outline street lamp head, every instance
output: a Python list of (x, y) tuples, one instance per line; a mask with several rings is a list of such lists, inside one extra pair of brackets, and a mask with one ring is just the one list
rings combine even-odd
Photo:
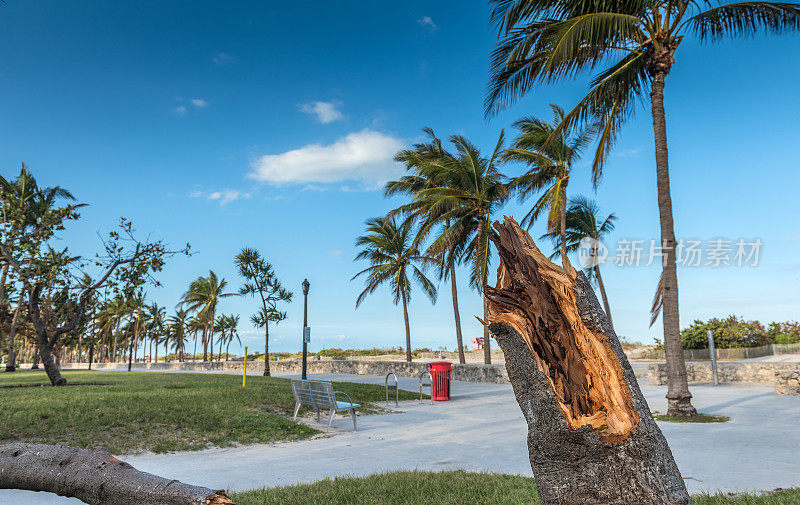
[(309, 290), (310, 284), (307, 279), (305, 279), (302, 284), (302, 290), (304, 295), (307, 295)]

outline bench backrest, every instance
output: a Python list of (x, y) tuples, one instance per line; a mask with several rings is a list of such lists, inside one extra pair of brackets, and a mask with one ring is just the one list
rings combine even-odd
[(324, 407), (331, 405), (336, 405), (332, 383), (328, 382), (324, 382), (307, 380), (291, 380), (293, 394), (296, 402), (305, 405)]

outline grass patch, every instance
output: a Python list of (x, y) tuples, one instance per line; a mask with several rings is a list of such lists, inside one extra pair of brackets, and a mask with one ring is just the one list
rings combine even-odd
[(654, 419), (658, 421), (681, 423), (724, 423), (730, 421), (730, 417), (720, 415), (700, 414), (693, 416), (675, 416), (666, 414), (662, 414), (656, 411), (653, 414)]
[[(61, 443), (83, 448), (105, 446), (114, 454), (127, 454), (146, 450), (159, 453), (186, 450), (198, 450), (212, 446), (225, 446), (305, 439), (319, 432), (289, 419), (295, 405), (289, 379), (248, 376), (246, 389), (241, 387), (241, 376), (214, 374), (81, 371), (64, 371), (63, 375), (73, 386), (51, 388), (44, 372), (25, 370), (12, 373), (0, 372), (0, 410), (7, 414), (0, 426), (0, 444), (17, 441), (53, 444)], [(363, 414), (380, 410), (375, 403), (386, 397), (383, 386), (352, 383), (334, 383), (334, 389), (348, 393), (355, 402), (363, 405), (359, 412)], [(419, 398), (418, 394), (400, 390), (400, 399), (407, 400)], [(300, 414), (311, 412), (307, 407)]]
[[(471, 473), (463, 471), (433, 472), (410, 471), (378, 474), (359, 478), (343, 477), (325, 480), (316, 483), (255, 490), (233, 493), (232, 498), (237, 505), (263, 505), (279, 503), (283, 505), (315, 505), (321, 503), (335, 503), (339, 505), (418, 505), (422, 503), (434, 503), (441, 505), (495, 504), (499, 505), (540, 504), (533, 478), (514, 475), (479, 473)], [(691, 502), (695, 505), (795, 505), (800, 502), (800, 489), (788, 489), (759, 495), (743, 494), (694, 495)]]

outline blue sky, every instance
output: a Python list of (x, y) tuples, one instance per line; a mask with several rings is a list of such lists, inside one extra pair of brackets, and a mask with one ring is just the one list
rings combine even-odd
[[(273, 350), (297, 350), (301, 339), (302, 307), (299, 285), (306, 276), (311, 283), (309, 318), (314, 333), (311, 348), (403, 345), (402, 309), (381, 289), (356, 311), (354, 301), (363, 285), (349, 280), (363, 265), (354, 264), (354, 238), (362, 232), (364, 219), (382, 214), (399, 202), (384, 199), (377, 187), (403, 171), (390, 160), (395, 150), (420, 139), (420, 127), (432, 126), (441, 137), (459, 132), (489, 152), (501, 130), (523, 115), (549, 115), (548, 103), (571, 106), (585, 93), (585, 80), (542, 88), (487, 123), (482, 114), (489, 53), (494, 43), (485, 2), (394, 2), (310, 1), (282, 2), (139, 1), (135, 2), (10, 0), (0, 8), (0, 164), (4, 176), (14, 175), (23, 160), (44, 184), (66, 186), (89, 205), (62, 240), (77, 253), (91, 254), (101, 246), (96, 233), (110, 230), (120, 215), (132, 219), (139, 230), (177, 245), (190, 241), (196, 255), (171, 260), (160, 277), (164, 287), (150, 290), (150, 298), (171, 309), (190, 281), (212, 268), (236, 289), (240, 284), (231, 259), (243, 245), (259, 249), (298, 298), (288, 307), (289, 319), (271, 330)], [(667, 82), (666, 101), (677, 236), (692, 239), (762, 240), (758, 267), (684, 267), (679, 271), (682, 326), (694, 319), (735, 314), (766, 321), (797, 319), (800, 302), (800, 227), (797, 223), (799, 118), (800, 37), (790, 34), (701, 46), (687, 37)], [(613, 247), (621, 239), (650, 241), (659, 237), (650, 111), (643, 108), (625, 129), (595, 196), (585, 164), (573, 171), (571, 191), (594, 196), (603, 209), (618, 214), (617, 230), (608, 242)], [(648, 311), (659, 268), (606, 266), (603, 271), (618, 334), (649, 343), (661, 334), (660, 323), (648, 330)], [(435, 307), (416, 291), (410, 309), (414, 347), (455, 347), (449, 285), (443, 284)], [(480, 298), (467, 287), (465, 270), (458, 279), (465, 338), (479, 335)], [(257, 307), (251, 299), (230, 298), (220, 310), (242, 314), (241, 332), (247, 345), (260, 348), (264, 339), (245, 321)], [(520, 219), (529, 205), (511, 202), (504, 212)], [(507, 166), (508, 175), (520, 174), (521, 166)], [(544, 230), (538, 224), (531, 233), (537, 238)]]

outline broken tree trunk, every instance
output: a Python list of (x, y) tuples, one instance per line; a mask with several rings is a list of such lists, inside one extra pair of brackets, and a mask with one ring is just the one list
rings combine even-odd
[(517, 400), (528, 423), (528, 446), (531, 465), (543, 505), (684, 505), (690, 502), (684, 483), (666, 441), (655, 422), (617, 338), (584, 275), (570, 267), (566, 270), (552, 263), (538, 250), (530, 236), (510, 217), (503, 223), (495, 222), (492, 238), (501, 259), (495, 288), (487, 288), (490, 329), (505, 354), (507, 372)]
[(0, 489), (15, 489), (48, 492), (63, 496), (76, 498), (90, 505), (126, 505), (139, 504), (182, 505), (234, 505), (224, 492), (186, 484), (139, 471), (127, 463), (117, 460), (105, 449), (86, 450), (60, 445), (13, 443), (0, 446)]

